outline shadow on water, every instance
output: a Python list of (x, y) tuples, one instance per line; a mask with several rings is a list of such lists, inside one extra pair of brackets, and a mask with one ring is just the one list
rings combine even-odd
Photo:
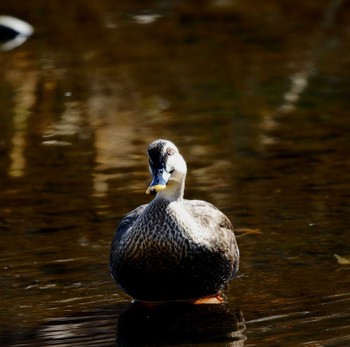
[(72, 346), (90, 345), (99, 346), (138, 346), (161, 345), (174, 345), (186, 343), (194, 344), (205, 343), (209, 345), (213, 343), (217, 346), (243, 346), (246, 338), (244, 334), (245, 327), (243, 315), (238, 309), (227, 304), (213, 305), (209, 304), (196, 305), (175, 303), (160, 305), (145, 305), (138, 303), (123, 302), (119, 304), (66, 317), (53, 319), (31, 331), (19, 341), (12, 342), (9, 346), (57, 346), (67, 345)]

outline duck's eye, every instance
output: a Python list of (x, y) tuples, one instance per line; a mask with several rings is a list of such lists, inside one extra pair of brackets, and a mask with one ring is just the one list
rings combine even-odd
[(170, 156), (171, 156), (175, 154), (175, 150), (173, 148), (169, 147), (166, 149), (166, 153)]
[(176, 169), (171, 169), (169, 172), (169, 174), (172, 174), (175, 170)]

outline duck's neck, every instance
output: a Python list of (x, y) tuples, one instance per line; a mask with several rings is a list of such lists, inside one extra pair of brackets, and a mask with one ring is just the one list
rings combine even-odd
[(168, 182), (167, 187), (163, 190), (159, 191), (157, 194), (156, 199), (164, 199), (170, 202), (182, 202), (184, 194), (185, 183), (185, 179), (181, 182), (178, 182), (172, 180)]

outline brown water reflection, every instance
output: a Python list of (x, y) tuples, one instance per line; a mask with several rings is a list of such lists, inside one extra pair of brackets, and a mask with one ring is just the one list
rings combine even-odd
[[(0, 228), (1, 232), (0, 253), (1, 284), (0, 343), (7, 346), (82, 344), (106, 346), (131, 343), (120, 338), (118, 332), (130, 302), (114, 285), (108, 273), (109, 246), (116, 224), (125, 213), (150, 199), (143, 193), (149, 181), (145, 151), (147, 144), (155, 138), (169, 138), (179, 146), (189, 165), (186, 196), (211, 201), (223, 210), (238, 228), (258, 229), (262, 232), (238, 237), (242, 255), (240, 277), (233, 281), (227, 292), (231, 319), (239, 307), (246, 322), (244, 346), (345, 346), (350, 343), (350, 278), (348, 265), (340, 265), (333, 254), (350, 258), (349, 236), (349, 116), (349, 7), (346, 1), (312, 1), (297, 5), (288, 1), (272, 2), (201, 2), (201, 6), (182, 2), (151, 2), (77, 1), (71, 3), (32, 1), (24, 5), (16, 1), (1, 0), (0, 11), (24, 19), (35, 27), (35, 36), (13, 51), (0, 53), (2, 79), (0, 83)], [(204, 312), (196, 312), (189, 322), (203, 319), (208, 331), (227, 316), (209, 318)], [(154, 332), (160, 339), (144, 343), (177, 344), (185, 342), (163, 336), (156, 326)], [(188, 343), (208, 345), (227, 345), (229, 341), (206, 338)], [(167, 326), (181, 332), (187, 325), (186, 318), (182, 327), (178, 320)], [(127, 331), (133, 332), (132, 320), (127, 319)]]

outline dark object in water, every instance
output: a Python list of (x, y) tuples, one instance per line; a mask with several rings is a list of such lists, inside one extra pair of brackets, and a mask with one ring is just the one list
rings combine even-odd
[(17, 18), (9, 16), (0, 16), (0, 50), (7, 51), (12, 49), (20, 45), (26, 41), (28, 37), (32, 35), (34, 31), (31, 25)]

